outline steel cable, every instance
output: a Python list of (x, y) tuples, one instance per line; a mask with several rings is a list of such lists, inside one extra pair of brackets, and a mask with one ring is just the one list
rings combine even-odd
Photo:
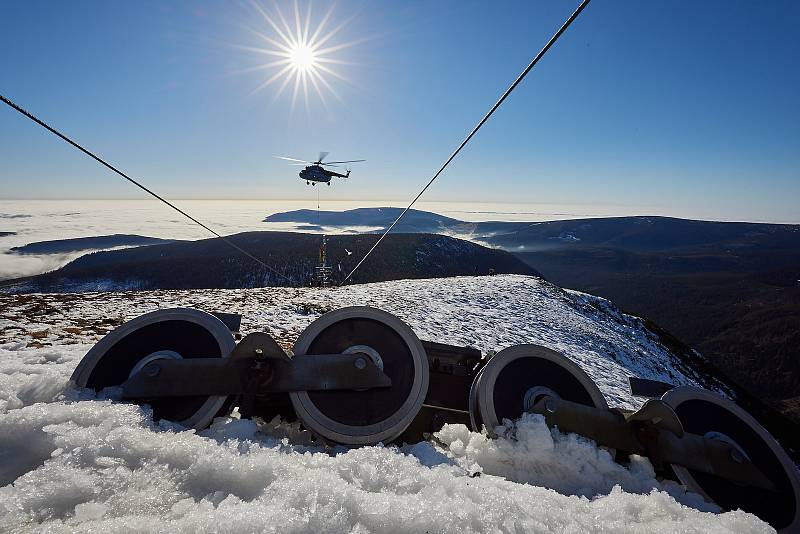
[(0, 94), (0, 100), (9, 106), (84, 153), (133, 184), (203, 228), (229, 245), (236, 250), (264, 267), (269, 271), (290, 283), (293, 281), (289, 278), (231, 241), (228, 237), (222, 235), (186, 212), (173, 204), (142, 184), (127, 175), (98, 156), (83, 147), (68, 137), (52, 127), (31, 113), (16, 104), (4, 96)]
[(522, 72), (489, 111), (480, 121), (441, 167), (397, 218), (385, 231), (376, 242), (339, 285), (344, 285), (371, 254), (389, 233), (456, 156), (472, 138), (488, 119), (524, 78), (583, 10), (590, 0), (583, 0), (578, 7)]

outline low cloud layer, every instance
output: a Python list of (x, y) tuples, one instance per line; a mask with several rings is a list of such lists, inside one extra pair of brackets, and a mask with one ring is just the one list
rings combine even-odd
[[(10, 248), (35, 242), (117, 234), (132, 234), (169, 239), (201, 239), (212, 237), (208, 232), (156, 200), (15, 200), (0, 202), (0, 232), (15, 232), (14, 235), (0, 236), (0, 280), (35, 275), (61, 267), (84, 253), (37, 255), (22, 255), (10, 252)], [(334, 234), (374, 231), (378, 228), (364, 226), (338, 227), (299, 225), (291, 223), (264, 223), (263, 218), (274, 213), (299, 209), (317, 209), (317, 197), (312, 200), (177, 200), (175, 204), (223, 235), (249, 231), (302, 231)], [(417, 208), (468, 221), (491, 220), (513, 220), (540, 221), (601, 215), (623, 215), (627, 213), (581, 213), (577, 206), (537, 205), (500, 205), (465, 203), (419, 202)], [(405, 206), (404, 202), (370, 201), (323, 201), (319, 204), (323, 210), (344, 210), (358, 207)]]
[[(33, 275), (59, 268), (86, 252), (39, 255), (23, 255), (10, 252), (10, 248), (35, 242), (107, 235), (121, 233), (176, 239), (200, 239), (209, 237), (209, 233), (157, 201), (1, 201), (0, 206), (0, 231), (13, 232), (17, 234), (0, 237), (0, 280)], [(257, 203), (187, 201), (178, 203), (200, 220), (224, 234), (263, 229), (260, 221), (264, 215), (264, 206)]]
[(12, 253), (6, 253), (0, 254), (0, 279), (8, 279), (34, 275), (42, 273), (56, 269), (66, 264), (85, 253), (85, 252), (65, 254), (31, 255), (23, 255)]

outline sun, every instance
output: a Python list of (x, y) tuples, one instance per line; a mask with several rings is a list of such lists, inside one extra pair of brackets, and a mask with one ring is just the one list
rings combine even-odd
[(265, 23), (265, 28), (251, 30), (264, 45), (259, 47), (247, 46), (238, 47), (271, 59), (248, 70), (269, 71), (269, 76), (252, 91), (256, 93), (272, 86), (277, 87), (273, 100), (275, 101), (291, 87), (291, 110), (294, 111), (298, 99), (302, 95), (307, 111), (310, 106), (310, 96), (315, 93), (323, 105), (328, 108), (326, 95), (332, 95), (341, 102), (341, 98), (334, 87), (334, 81), (350, 82), (335, 67), (352, 64), (336, 56), (343, 50), (361, 41), (336, 42), (336, 37), (341, 36), (348, 21), (332, 24), (333, 6), (316, 24), (312, 23), (312, 14), (310, 1), (302, 16), (298, 3), (294, 2), (293, 16), (290, 22), (275, 3), (274, 12), (269, 13), (257, 3), (252, 4)]
[(315, 70), (317, 66), (317, 57), (312, 47), (311, 47), (304, 43), (298, 43), (289, 50), (291, 64), (294, 69), (304, 74)]

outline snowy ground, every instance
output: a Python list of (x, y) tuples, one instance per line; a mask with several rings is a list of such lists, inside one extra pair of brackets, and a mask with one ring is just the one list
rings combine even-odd
[(197, 433), (150, 420), (146, 409), (92, 398), (89, 392), (66, 387), (71, 372), (90, 345), (117, 324), (150, 310), (178, 305), (244, 314), (243, 331), (268, 330), (288, 349), (303, 328), (324, 311), (357, 303), (383, 308), (406, 320), (421, 338), (494, 350), (520, 343), (537, 343), (557, 349), (575, 360), (599, 385), (610, 405), (638, 406), (628, 392), (626, 377), (630, 374), (678, 383), (693, 383), (696, 379), (638, 320), (621, 314), (605, 300), (556, 287), (537, 278), (518, 276), (491, 277), (389, 282), (336, 289), (287, 289), (165, 291), (71, 295), (0, 295), (0, 497), (0, 531), (50, 531), (419, 532), (770, 532), (770, 527), (744, 512), (723, 513), (673, 483), (656, 481), (648, 460), (638, 458), (627, 468), (614, 463), (605, 451), (578, 437), (549, 430), (537, 416), (527, 417), (504, 429), (496, 441), (455, 424), (444, 428), (436, 442), (326, 451), (314, 447), (296, 426), (256, 422), (236, 418), (218, 419), (210, 429)]

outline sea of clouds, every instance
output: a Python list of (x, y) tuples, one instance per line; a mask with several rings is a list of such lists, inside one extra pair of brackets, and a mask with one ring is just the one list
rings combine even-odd
[[(14, 231), (14, 235), (0, 236), (0, 280), (29, 276), (56, 269), (86, 253), (86, 251), (62, 254), (19, 254), (11, 252), (11, 248), (35, 242), (117, 234), (132, 234), (169, 239), (201, 239), (213, 237), (205, 230), (157, 200), (2, 200), (0, 204), (0, 233)], [(297, 231), (303, 229), (292, 223), (264, 223), (264, 217), (279, 212), (300, 209), (316, 209), (317, 205), (326, 210), (344, 210), (358, 207), (405, 206), (403, 201), (323, 201), (319, 205), (316, 198), (310, 199), (272, 201), (266, 200), (177, 200), (175, 204), (223, 235), (249, 231)], [(620, 214), (612, 211), (605, 213), (585, 213), (585, 207), (550, 205), (421, 202), (415, 207), (467, 221), (498, 220), (537, 221)], [(371, 231), (376, 228), (352, 227), (326, 227), (312, 231), (332, 234)]]
[[(116, 234), (132, 234), (171, 239), (200, 239), (212, 237), (208, 232), (168, 207), (156, 201), (141, 200), (85, 201), (44, 201), (16, 200), (12, 201), (0, 201), (0, 232), (15, 232), (15, 235), (0, 237), (0, 280), (37, 274), (60, 267), (84, 253), (25, 255), (10, 252), (11, 248), (35, 242)], [(269, 208), (264, 202), (242, 201), (180, 201), (180, 205), (197, 218), (223, 235), (241, 232), (266, 229), (261, 221)]]

